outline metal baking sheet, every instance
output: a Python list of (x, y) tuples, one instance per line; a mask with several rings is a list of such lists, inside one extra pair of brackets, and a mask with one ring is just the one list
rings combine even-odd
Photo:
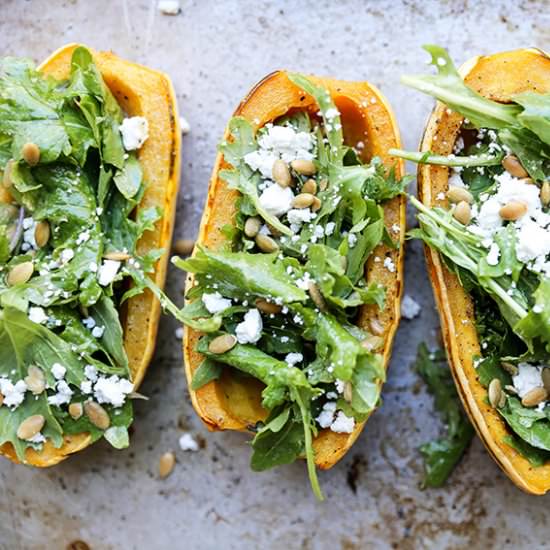
[[(249, 471), (247, 436), (235, 433), (209, 434), (192, 411), (183, 375), (180, 342), (175, 338), (176, 323), (167, 316), (162, 320), (156, 355), (142, 389), (151, 401), (137, 403), (131, 449), (117, 452), (102, 442), (52, 469), (40, 471), (0, 461), (0, 547), (7, 549), (61, 549), (78, 539), (95, 549), (188, 549), (371, 548), (548, 548), (547, 498), (524, 495), (508, 481), (476, 440), (444, 490), (419, 490), (422, 467), (416, 447), (439, 432), (431, 401), (411, 367), (419, 341), (437, 342), (438, 321), (419, 243), (407, 244), (406, 292), (423, 305), (419, 318), (404, 320), (398, 334), (381, 408), (374, 414), (356, 445), (334, 469), (319, 475), (328, 500), (317, 504), (310, 491), (303, 462), (260, 475)], [(425, 42), (445, 45), (460, 62), (476, 54), (528, 46), (550, 49), (550, 3), (546, 0), (503, 2), (409, 0), (345, 1), (182, 0), (179, 16), (161, 15), (155, 1), (135, 0), (0, 0), (0, 43), (2, 55), (30, 56), (38, 62), (62, 44), (79, 41), (167, 71), (175, 82), (181, 113), (190, 121), (191, 133), (183, 139), (182, 191), (179, 197), (176, 237), (195, 237), (217, 144), (234, 107), (254, 83), (275, 69), (283, 68), (353, 80), (367, 79), (382, 89), (395, 108), (405, 146), (416, 148), (433, 101), (399, 85), (399, 75), (426, 71), (427, 56), (419, 47)], [(177, 453), (177, 466), (169, 479), (157, 479), (158, 457), (171, 448)], [(196, 453), (183, 453), (176, 444), (183, 430), (189, 430), (205, 445)], [(167, 288), (171, 296), (181, 300), (183, 274), (172, 268)]]

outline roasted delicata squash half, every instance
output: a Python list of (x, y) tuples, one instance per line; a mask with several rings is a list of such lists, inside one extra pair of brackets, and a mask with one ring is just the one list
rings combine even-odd
[(10, 58), (0, 60), (0, 167), (3, 172), (0, 204), (0, 452), (14, 461), (40, 467), (52, 466), (103, 436), (117, 449), (128, 445), (128, 428), (133, 419), (131, 403), (153, 353), (161, 304), (146, 287), (156, 288), (164, 284), (168, 256), (162, 252), (171, 242), (180, 164), (180, 136), (175, 95), (167, 75), (123, 60), (108, 52), (96, 52), (75, 44), (59, 49), (36, 70), (29, 60)]
[(194, 257), (174, 262), (189, 273), (186, 306), (179, 317), (186, 323), (184, 342), (185, 367), (194, 408), (210, 430), (247, 430), (254, 433), (252, 469), (262, 470), (306, 457), (313, 490), (321, 498), (315, 468), (327, 469), (334, 465), (357, 439), (367, 418), (378, 404), (394, 335), (400, 318), (405, 220), (403, 165), (387, 154), (399, 141), (397, 125), (387, 101), (373, 85), (310, 77), (279, 71), (268, 76), (253, 89), (236, 110), (223, 139), (213, 173)]
[(420, 162), (418, 173), (419, 201), (412, 199), (419, 212), (420, 229), (413, 233), (424, 240), (429, 270), (441, 319), (442, 329), (450, 365), (466, 411), (489, 452), (516, 485), (528, 493), (543, 494), (550, 488), (550, 145), (550, 58), (540, 50), (526, 49), (478, 57), (465, 64), (459, 74), (445, 51), (435, 46), (428, 46), (438, 73), (433, 76), (405, 77), (404, 82), (440, 100), (429, 119), (419, 153), (393, 152), (403, 157)]

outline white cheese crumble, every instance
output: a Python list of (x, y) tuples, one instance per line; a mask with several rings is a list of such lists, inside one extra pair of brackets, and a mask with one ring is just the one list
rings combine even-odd
[(56, 389), (57, 393), (53, 395), (48, 397), (48, 404), (53, 405), (60, 406), (69, 403), (73, 394), (73, 392), (68, 385), (64, 380), (59, 380), (56, 385)]
[(349, 417), (342, 411), (338, 411), (334, 420), (330, 427), (331, 431), (338, 433), (352, 433), (355, 426), (355, 420), (353, 417)]
[(64, 378), (67, 370), (64, 366), (59, 363), (54, 363), (52, 366), (51, 370), (52, 374), (56, 380), (60, 380)]
[(258, 138), (259, 149), (244, 156), (245, 162), (254, 170), (259, 171), (264, 178), (272, 179), (272, 170), (273, 164), (277, 159), (281, 159), (288, 163), (298, 159), (313, 160), (314, 137), (311, 133), (297, 131), (292, 126), (274, 126), (272, 123), (265, 126), (266, 131)]
[(136, 117), (125, 118), (120, 127), (120, 131), (122, 136), (124, 147), (127, 151), (138, 150), (148, 138), (148, 123), (147, 119), (141, 116), (134, 116)]
[(541, 374), (542, 372), (542, 367), (534, 366), (527, 363), (518, 363), (518, 373), (512, 377), (514, 387), (517, 391), (519, 396), (522, 398), (530, 391), (538, 387), (543, 387), (543, 383)]
[(92, 329), (92, 336), (97, 339), (98, 339), (102, 338), (105, 330), (105, 327), (103, 326), (97, 326)]
[(184, 331), (183, 327), (178, 327), (175, 331), (175, 335), (176, 339), (180, 340), (183, 339)]
[(133, 391), (133, 384), (128, 380), (123, 378), (119, 378), (116, 374), (109, 377), (100, 376), (94, 386), (94, 395), (99, 403), (107, 403), (112, 405), (115, 407), (121, 407), (123, 404), (127, 395)]
[(264, 209), (271, 214), (279, 217), (288, 212), (291, 208), (294, 195), (290, 187), (284, 188), (277, 184), (272, 184), (263, 191), (259, 198), (259, 202)]
[(495, 266), (498, 264), (500, 255), (500, 249), (497, 243), (493, 242), (494, 243), (491, 243), (489, 251), (486, 257), (487, 264), (491, 266)]
[(44, 324), (48, 320), (48, 316), (42, 307), (35, 307), (31, 306), (28, 312), (28, 316), (29, 320), (37, 324)]
[(348, 243), (350, 248), (353, 248), (357, 242), (357, 235), (353, 233), (349, 233), (348, 236)]
[(159, 0), (157, 7), (160, 12), (166, 15), (178, 15), (181, 9), (179, 0)]
[(301, 353), (291, 352), (286, 355), (285, 360), (285, 361), (288, 365), (293, 366), (303, 361), (303, 356)]
[(402, 301), (401, 306), (401, 315), (406, 319), (412, 319), (418, 316), (421, 310), (421, 306), (409, 295), (405, 294)]
[(303, 209), (292, 209), (288, 211), (287, 216), (288, 221), (291, 225), (291, 228), (295, 233), (299, 231), (300, 227), (303, 223), (308, 223), (317, 216), (308, 208)]
[(69, 248), (67, 248), (62, 251), (60, 255), (60, 259), (63, 264), (67, 264), (68, 263), (74, 258), (75, 254), (74, 250)]
[(326, 428), (330, 427), (334, 419), (335, 414), (336, 410), (336, 403), (328, 401), (323, 406), (323, 408), (316, 420), (321, 427), (322, 428)]
[(394, 262), (393, 261), (390, 257), (385, 257), (383, 264), (386, 269), (392, 273), (396, 271), (396, 267)]
[(197, 441), (193, 437), (190, 433), (186, 432), (179, 439), (179, 446), (182, 451), (188, 451), (195, 452), (199, 450), (199, 445)]
[(82, 322), (85, 327), (89, 330), (91, 330), (96, 326), (96, 322), (94, 318), (92, 317), (89, 317), (82, 319)]
[(101, 286), (107, 286), (112, 283), (116, 276), (121, 265), (121, 261), (111, 260), (104, 260), (98, 271), (98, 281)]
[(93, 382), (97, 381), (98, 376), (96, 367), (92, 365), (86, 365), (84, 369), (84, 373), (87, 379), (92, 381)]
[(23, 241), (21, 247), (22, 251), (26, 252), (32, 249), (37, 249), (38, 247), (35, 240), (35, 231), (37, 223), (35, 221), (32, 217), (28, 217), (23, 219)]
[(261, 315), (258, 309), (251, 309), (245, 314), (243, 322), (240, 323), (236, 326), (235, 333), (237, 340), (240, 344), (255, 343), (260, 340), (263, 327)]
[(333, 222), (329, 222), (326, 224), (325, 231), (325, 235), (329, 236), (333, 234), (336, 224)]
[(14, 409), (18, 407), (23, 402), (27, 386), (24, 380), (19, 380), (14, 384), (8, 378), (0, 377), (0, 393), (4, 396), (3, 404)]
[(202, 300), (206, 308), (210, 313), (214, 314), (219, 313), (231, 307), (232, 303), (230, 299), (223, 298), (219, 292), (215, 292), (213, 293), (204, 293), (202, 296)]

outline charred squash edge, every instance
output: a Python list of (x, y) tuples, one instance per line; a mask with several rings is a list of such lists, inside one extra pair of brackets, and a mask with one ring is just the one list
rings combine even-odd
[[(487, 390), (480, 384), (471, 358), (480, 352), (478, 337), (474, 322), (474, 307), (472, 301), (455, 276), (445, 267), (439, 254), (425, 246), (426, 259), (440, 317), (443, 337), (452, 373), (463, 404), (477, 432), (491, 456), (516, 485), (525, 492), (541, 495), (550, 489), (550, 464), (535, 468), (525, 458), (502, 440), (510, 432), (501, 416), (486, 403)], [(460, 72), (468, 85), (483, 95), (497, 101), (509, 101), (512, 94), (527, 91), (550, 92), (550, 58), (545, 52), (535, 49), (523, 49), (473, 58), (461, 67)], [(441, 154), (450, 154), (464, 119), (438, 102), (428, 120), (420, 147), (421, 151), (431, 151)], [(418, 192), (420, 200), (428, 206), (434, 205), (434, 196), (448, 188), (448, 168), (420, 164), (418, 168)], [(467, 324), (461, 323), (463, 319), (469, 320)]]
[[(357, 83), (311, 77), (316, 83), (327, 87), (342, 115), (344, 135), (353, 134), (353, 145), (361, 138), (365, 141), (365, 158), (379, 155), (387, 166), (395, 164), (397, 177), (403, 176), (405, 163), (386, 154), (389, 148), (399, 146), (400, 140), (398, 127), (390, 106), (379, 90), (367, 82)], [(370, 318), (377, 317), (384, 328), (384, 364), (387, 369), (394, 337), (400, 318), (400, 303), (402, 291), (404, 250), (403, 243), (406, 226), (404, 197), (397, 197), (385, 204), (385, 223), (388, 228), (396, 222), (400, 227), (399, 250), (392, 250), (381, 244), (372, 255), (365, 269), (371, 280), (378, 280), (387, 286), (386, 308), (379, 313), (373, 306), (363, 306), (358, 318), (358, 326), (367, 327)], [(210, 383), (196, 391), (189, 389), (194, 408), (209, 430), (233, 430), (246, 431), (250, 425), (266, 417), (260, 403), (260, 386), (253, 382), (244, 385), (226, 375), (219, 380)], [(256, 129), (294, 109), (315, 109), (315, 101), (289, 81), (284, 71), (276, 71), (266, 77), (255, 86), (237, 108), (234, 114), (246, 117)], [(235, 203), (238, 192), (229, 190), (217, 174), (224, 164), (223, 155), (217, 154), (197, 242), (217, 249), (225, 239), (220, 230), (226, 223), (231, 223), (236, 212)], [(314, 442), (317, 467), (327, 469), (334, 465), (354, 443), (364, 427), (364, 422), (358, 424), (352, 434), (337, 434), (328, 430), (322, 430)], [(186, 375), (190, 387), (193, 374), (201, 361), (201, 355), (194, 350), (200, 333), (186, 327), (183, 342)], [(396, 266), (396, 273), (391, 273), (382, 266), (382, 262), (375, 263), (372, 259), (376, 256), (390, 255)], [(187, 289), (194, 283), (190, 275), (187, 280)], [(362, 129), (362, 138), (356, 135)], [(224, 138), (228, 137), (227, 129)]]
[[(165, 248), (165, 253), (156, 266), (153, 279), (158, 286), (163, 287), (165, 282), (170, 245), (173, 231), (181, 161), (181, 136), (176, 95), (169, 77), (163, 73), (122, 59), (110, 52), (100, 52), (90, 49), (94, 59), (107, 84), (123, 109), (131, 116), (142, 115), (147, 118), (149, 125), (149, 137), (137, 154), (148, 186), (139, 207), (157, 206), (162, 208), (162, 216), (153, 232), (146, 232), (138, 244), (138, 251), (142, 253), (154, 248)], [(125, 306), (122, 315), (124, 342), (135, 387), (140, 385), (154, 351), (161, 307), (150, 291), (130, 299)], [(52, 466), (65, 459), (70, 455), (87, 447), (92, 440), (88, 433), (65, 436), (63, 444), (58, 450), (48, 441), (41, 452), (27, 448), (25, 464), (40, 467)], [(43, 72), (59, 79), (68, 78), (72, 51), (81, 44), (69, 44), (54, 52), (38, 68)], [(0, 446), (0, 453), (15, 462), (19, 463), (11, 442)]]

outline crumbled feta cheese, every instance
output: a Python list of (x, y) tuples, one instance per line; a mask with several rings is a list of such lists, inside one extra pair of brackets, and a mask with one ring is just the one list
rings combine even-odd
[(323, 405), (323, 409), (319, 415), (316, 419), (317, 423), (323, 428), (329, 428), (333, 422), (336, 410), (336, 403), (328, 401)]
[(343, 380), (337, 379), (335, 381), (335, 386), (336, 390), (339, 394), (343, 394), (344, 392), (345, 387), (345, 383)]
[(390, 257), (385, 257), (383, 264), (386, 269), (392, 273), (396, 271), (396, 267), (393, 261)]
[(91, 394), (92, 392), (92, 381), (88, 380), (85, 380), (87, 381), (83, 381), (80, 385), (80, 388), (83, 394)]
[(180, 124), (180, 128), (182, 135), (186, 135), (190, 133), (191, 129), (189, 122), (182, 116), (180, 116), (179, 119)]
[(13, 409), (17, 408), (24, 400), (25, 393), (27, 390), (27, 386), (24, 380), (19, 380), (14, 384), (8, 378), (0, 377), (0, 393), (4, 396), (3, 405), (10, 407)]
[(97, 339), (98, 339), (102, 338), (105, 330), (105, 327), (103, 326), (97, 326), (92, 329), (92, 336)]
[(59, 380), (56, 385), (56, 389), (57, 393), (53, 395), (48, 397), (48, 404), (53, 405), (60, 406), (69, 403), (73, 394), (73, 392), (68, 385), (64, 380)]
[(295, 225), (299, 227), (303, 223), (308, 223), (317, 216), (308, 208), (303, 209), (292, 209), (287, 212), (287, 217), (288, 221), (291, 225)]
[(453, 172), (450, 176), (448, 180), (449, 187), (460, 187), (464, 189), (465, 185), (461, 177), (458, 173)]
[(175, 331), (175, 337), (180, 340), (183, 339), (184, 330), (183, 327), (178, 327)]
[(202, 300), (206, 308), (210, 313), (214, 314), (219, 313), (231, 307), (232, 303), (230, 299), (223, 298), (219, 292), (215, 292), (213, 293), (204, 293), (202, 296)]
[(111, 260), (104, 260), (103, 264), (100, 266), (98, 274), (98, 281), (101, 286), (107, 286), (112, 283), (116, 276), (121, 265), (121, 261)]
[(179, 439), (179, 446), (182, 451), (188, 451), (195, 452), (199, 450), (199, 445), (197, 441), (193, 437), (191, 434), (186, 432)]
[(37, 249), (38, 247), (35, 240), (35, 232), (37, 223), (32, 217), (28, 217), (23, 219), (23, 236), (22, 251), (26, 252), (32, 249)]
[(308, 290), (309, 288), (309, 283), (314, 280), (311, 276), (309, 272), (305, 271), (303, 277), (296, 280), (295, 282), (297, 287), (303, 290)]
[(291, 353), (286, 354), (285, 361), (288, 365), (293, 366), (303, 361), (303, 355), (300, 353), (291, 352)]
[(119, 378), (116, 374), (109, 377), (100, 376), (94, 386), (94, 395), (98, 402), (111, 404), (115, 407), (121, 407), (123, 404), (127, 395), (133, 391), (133, 384), (128, 380), (123, 378)]
[(120, 127), (120, 131), (122, 136), (124, 147), (127, 151), (135, 150), (139, 149), (148, 138), (148, 123), (147, 119), (141, 116), (134, 116), (136, 117), (125, 118)]
[(518, 260), (525, 263), (541, 258), (543, 263), (549, 253), (550, 255), (550, 231), (542, 227), (532, 220), (529, 220), (522, 224), (517, 233), (517, 237), (516, 252)]
[(355, 426), (355, 420), (353, 417), (349, 417), (342, 411), (338, 411), (334, 420), (330, 427), (331, 431), (338, 433), (352, 433)]
[(240, 344), (252, 343), (256, 343), (261, 337), (263, 326), (262, 318), (258, 309), (251, 309), (245, 314), (243, 322), (240, 323), (236, 326), (235, 333), (237, 340)]
[(159, 0), (157, 7), (160, 12), (166, 15), (178, 15), (180, 11), (180, 4), (179, 0)]
[(353, 248), (355, 245), (357, 241), (357, 235), (353, 233), (349, 233), (348, 236), (348, 243), (350, 248)]
[(37, 324), (44, 324), (48, 320), (48, 316), (42, 307), (38, 307), (31, 306), (29, 309), (28, 316), (29, 320)]
[(394, 223), (391, 227), (391, 231), (394, 233), (399, 234), (401, 229), (399, 225), (400, 224)]
[(69, 262), (74, 258), (75, 254), (74, 250), (69, 248), (67, 248), (62, 251), (60, 255), (60, 259), (63, 264), (67, 264)]
[(518, 373), (512, 377), (514, 388), (518, 391), (518, 395), (522, 398), (531, 390), (538, 387), (543, 387), (543, 383), (541, 374), (542, 372), (542, 367), (534, 366), (527, 363), (518, 363)]
[(401, 315), (406, 319), (412, 319), (419, 315), (421, 310), (421, 306), (409, 295), (405, 294), (402, 301), (401, 306)]
[(326, 224), (325, 231), (325, 235), (329, 236), (333, 234), (335, 227), (336, 224), (333, 222), (329, 222)]
[(67, 370), (64, 366), (59, 363), (55, 363), (52, 365), (51, 372), (55, 379), (60, 380), (64, 378)]
[(497, 243), (493, 242), (490, 246), (489, 252), (488, 253), (486, 257), (487, 264), (491, 266), (495, 266), (498, 264), (500, 255), (500, 249)]
[(84, 369), (84, 373), (87, 379), (92, 381), (93, 382), (97, 381), (98, 376), (96, 367), (92, 365), (86, 365)]
[(27, 442), (36, 444), (40, 444), (45, 442), (46, 440), (45, 436), (40, 432), (28, 439), (26, 439)]
[(87, 317), (82, 320), (83, 325), (89, 330), (91, 330), (96, 326), (96, 322), (94, 318), (92, 317)]
[(288, 212), (291, 208), (294, 195), (290, 187), (284, 188), (277, 184), (272, 184), (263, 191), (259, 198), (259, 201), (262, 207), (269, 213), (275, 216), (281, 216)]

